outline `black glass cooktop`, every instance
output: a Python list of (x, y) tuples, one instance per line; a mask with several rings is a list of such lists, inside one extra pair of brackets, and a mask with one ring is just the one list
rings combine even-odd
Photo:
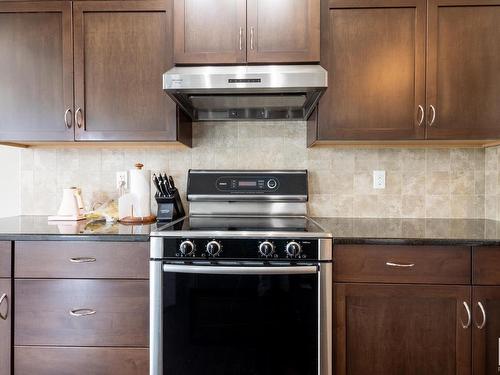
[(299, 217), (262, 217), (222, 216), (190, 216), (175, 222), (170, 223), (158, 228), (158, 232), (187, 231), (195, 232), (200, 231), (213, 232), (233, 232), (244, 231), (267, 232), (292, 232), (315, 233), (325, 233), (325, 230), (309, 218), (301, 216)]

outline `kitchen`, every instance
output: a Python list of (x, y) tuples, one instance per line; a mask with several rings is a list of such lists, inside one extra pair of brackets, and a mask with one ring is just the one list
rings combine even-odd
[[(0, 374), (9, 374), (322, 374), (491, 374), (500, 368), (499, 348), (500, 252), (500, 28), (499, 0), (173, 0), (41, 1), (0, 1), (0, 135), (2, 168), (0, 226)], [(179, 221), (124, 224), (96, 220), (98, 215), (119, 216), (119, 197), (131, 192), (135, 174), (148, 176), (148, 214), (181, 219), (181, 206), (190, 217)], [(48, 221), (59, 212), (65, 188), (80, 188), (85, 221)], [(152, 174), (172, 176), (181, 204), (159, 196)], [(247, 358), (230, 346), (247, 350)], [(185, 326), (185, 333), (166, 330)]]

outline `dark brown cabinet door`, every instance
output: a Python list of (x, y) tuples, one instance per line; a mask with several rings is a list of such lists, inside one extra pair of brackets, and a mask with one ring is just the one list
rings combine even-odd
[(241, 63), (246, 61), (246, 0), (174, 0), (175, 48), (175, 64), (206, 64), (229, 63)]
[(319, 61), (320, 57), (320, 0), (247, 0), (247, 60), (252, 63), (287, 62), (310, 62)]
[(65, 141), (74, 139), (74, 130), (72, 126), (73, 94), (73, 60), (71, 18), (71, 1), (42, 1), (38, 2), (0, 2), (0, 75), (0, 141)]
[(74, 24), (75, 105), (76, 139), (90, 141), (159, 141), (176, 139), (176, 109), (172, 100), (164, 93), (162, 85), (162, 74), (172, 66), (172, 51), (171, 4), (169, 0), (147, 0), (145, 1), (90, 1), (74, 2), (73, 8)]
[(473, 375), (497, 374), (500, 370), (500, 286), (473, 286), (473, 313), (474, 317), (473, 340)]
[(423, 111), (425, 104), (425, 54), (426, 0), (322, 0), (321, 64), (328, 72), (329, 79), (327, 92), (320, 101), (316, 140), (391, 140), (422, 139), (425, 134), (423, 120)]
[(10, 279), (0, 279), (0, 374), (10, 374), (11, 368), (11, 302), (12, 304), (11, 295), (11, 283)]
[(427, 123), (427, 139), (491, 139), (500, 137), (500, 6), (500, 0), (429, 0), (427, 83)]
[[(400, 285), (362, 284), (340, 284), (334, 284), (335, 312), (335, 374), (340, 375), (423, 375), (454, 375), (471, 374), (471, 329), (465, 305), (470, 309), (470, 286)], [(463, 329), (462, 323), (468, 327)]]

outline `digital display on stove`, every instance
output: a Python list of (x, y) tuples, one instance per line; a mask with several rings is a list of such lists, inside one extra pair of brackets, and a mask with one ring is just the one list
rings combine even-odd
[(238, 181), (238, 186), (241, 187), (256, 187), (257, 185), (257, 181), (240, 181), (242, 180)]

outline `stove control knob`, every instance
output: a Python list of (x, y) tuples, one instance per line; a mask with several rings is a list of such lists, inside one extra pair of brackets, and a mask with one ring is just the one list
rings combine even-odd
[(181, 243), (179, 248), (180, 252), (183, 256), (189, 256), (193, 254), (194, 254), (195, 246), (193, 242), (189, 240), (186, 240)]
[(206, 245), (206, 249), (207, 253), (211, 256), (218, 256), (221, 251), (221, 244), (218, 242), (214, 240), (212, 241), (211, 241)]
[(292, 242), (287, 243), (285, 250), (287, 255), (290, 257), (298, 257), (300, 254), (302, 250), (301, 245), (298, 243), (294, 241), (290, 241)]
[(267, 241), (263, 241), (259, 246), (259, 253), (261, 256), (268, 257), (274, 254), (274, 246), (271, 242)]

